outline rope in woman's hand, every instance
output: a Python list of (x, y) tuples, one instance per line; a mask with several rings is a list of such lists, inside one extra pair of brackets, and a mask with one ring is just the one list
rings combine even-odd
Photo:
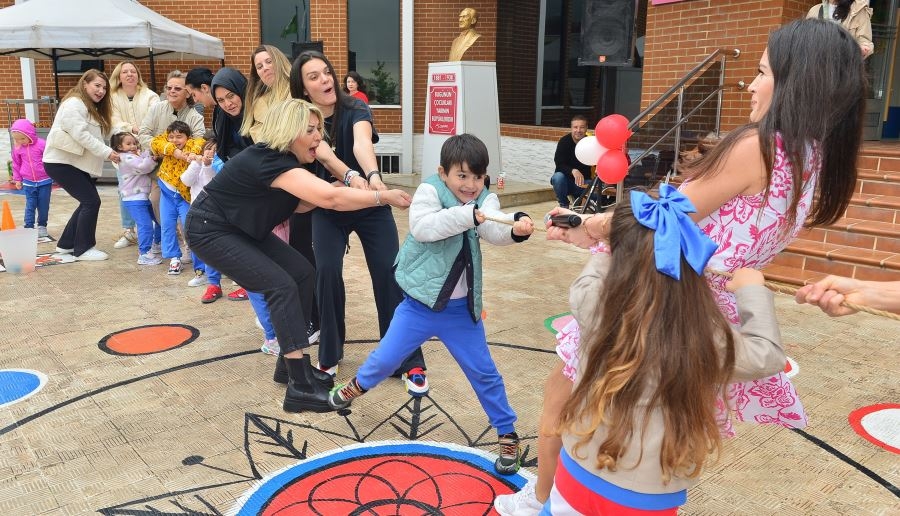
[[(486, 221), (496, 222), (499, 223), (512, 226), (516, 223), (512, 221), (491, 217), (486, 215), (482, 213), (482, 215)], [(534, 231), (546, 232), (546, 228), (542, 227), (537, 224), (534, 224)]]
[[(885, 311), (846, 301), (843, 301), (840, 305), (857, 311), (884, 317), (895, 320), (900, 320), (900, 315)], [(763, 285), (772, 291), (793, 296), (797, 293), (798, 289), (784, 284), (766, 280)], [(730, 280), (734, 276), (729, 272), (721, 271), (707, 268), (706, 272), (723, 277)]]

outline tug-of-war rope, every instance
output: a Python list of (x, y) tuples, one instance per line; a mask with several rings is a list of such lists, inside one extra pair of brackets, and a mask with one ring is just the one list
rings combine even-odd
[[(842, 301), (841, 305), (850, 309), (894, 320), (900, 321), (900, 315), (885, 311), (846, 301)], [(765, 281), (764, 284), (767, 288), (775, 292), (793, 296), (797, 293), (798, 289), (784, 284), (771, 281)], [(711, 269), (706, 269), (706, 272), (724, 277), (728, 279), (732, 279), (732, 274), (728, 272)], [(513, 226), (514, 222), (484, 215), (485, 220)], [(546, 228), (540, 226), (535, 224), (534, 231), (547, 232)]]

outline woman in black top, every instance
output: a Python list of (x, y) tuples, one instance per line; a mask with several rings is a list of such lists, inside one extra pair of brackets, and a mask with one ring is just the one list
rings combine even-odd
[[(334, 374), (342, 357), (345, 338), (345, 290), (343, 276), (343, 260), (351, 232), (356, 232), (361, 242), (372, 281), (381, 338), (385, 333), (403, 294), (393, 276), (393, 263), (400, 247), (396, 224), (388, 205), (349, 212), (321, 209), (313, 210), (313, 244), (317, 265), (317, 295), (320, 319), (319, 367)], [(345, 184), (357, 189), (381, 191), (386, 189), (377, 166), (373, 144), (378, 141), (369, 108), (361, 100), (345, 95), (332, 65), (324, 55), (315, 51), (305, 51), (300, 54), (292, 65), (290, 77), (291, 95), (311, 102), (323, 112), (328, 141), (319, 152), (316, 174), (325, 181), (336, 181), (332, 174), (344, 177)], [(428, 390), (424, 358), (420, 349), (416, 349), (394, 375), (405, 375), (407, 391), (413, 396), (423, 396)]]
[(400, 190), (367, 191), (347, 188), (336, 188), (301, 167), (314, 161), (321, 138), (321, 111), (301, 100), (291, 99), (276, 103), (268, 113), (260, 131), (259, 142), (231, 158), (193, 203), (187, 217), (187, 237), (193, 251), (208, 263), (250, 290), (263, 293), (268, 304), (272, 323), (283, 352), (289, 380), (283, 407), (288, 412), (312, 411), (321, 412), (330, 410), (326, 400), (333, 381), (331, 377), (316, 371), (303, 349), (308, 347), (307, 329), (314, 289), (314, 267), (299, 253), (270, 232), (292, 213), (308, 211), (316, 206), (342, 211), (389, 205), (406, 208), (410, 202), (410, 195)]

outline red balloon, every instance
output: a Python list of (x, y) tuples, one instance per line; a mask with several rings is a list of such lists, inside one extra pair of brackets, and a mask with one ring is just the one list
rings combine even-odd
[(610, 115), (601, 119), (595, 127), (595, 135), (599, 143), (604, 147), (608, 149), (622, 149), (626, 141), (633, 133), (627, 128), (628, 122), (623, 115)]
[(620, 150), (609, 150), (600, 157), (597, 163), (597, 171), (598, 175), (603, 182), (609, 184), (613, 184), (621, 182), (626, 176), (628, 172), (628, 160), (624, 153)]

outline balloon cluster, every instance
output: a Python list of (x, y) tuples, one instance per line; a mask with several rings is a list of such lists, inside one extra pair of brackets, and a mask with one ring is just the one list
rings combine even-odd
[(585, 137), (578, 142), (575, 150), (576, 158), (585, 165), (596, 165), (597, 174), (604, 183), (612, 184), (621, 182), (627, 174), (629, 163), (623, 149), (625, 143), (633, 133), (628, 128), (628, 121), (623, 115), (613, 114), (602, 118), (595, 127), (595, 138)]

